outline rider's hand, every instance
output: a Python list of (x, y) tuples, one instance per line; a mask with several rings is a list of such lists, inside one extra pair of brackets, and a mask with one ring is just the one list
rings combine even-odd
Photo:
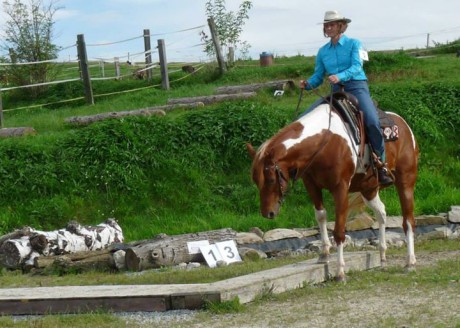
[(307, 81), (303, 80), (301, 80), (299, 84), (299, 85), (301, 89), (305, 89), (306, 85), (307, 85)]
[(335, 75), (330, 75), (328, 78), (329, 82), (333, 84), (336, 84), (340, 82), (340, 79)]

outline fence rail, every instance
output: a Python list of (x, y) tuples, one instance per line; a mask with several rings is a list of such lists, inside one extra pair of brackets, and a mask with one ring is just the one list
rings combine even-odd
[[(87, 104), (94, 104), (94, 98), (119, 93), (133, 92), (155, 87), (160, 87), (166, 90), (170, 88), (169, 74), (179, 70), (169, 70), (166, 53), (166, 44), (164, 39), (158, 39), (156, 48), (151, 50), (151, 37), (163, 35), (168, 33), (151, 34), (148, 29), (144, 29), (142, 35), (127, 39), (113, 42), (94, 44), (86, 44), (83, 34), (78, 35), (76, 44), (63, 48), (65, 50), (76, 46), (77, 54), (77, 59), (64, 62), (55, 60), (49, 60), (32, 62), (16, 63), (0, 63), (0, 70), (6, 66), (21, 65), (56, 64), (68, 64), (75, 63), (77, 66), (65, 68), (65, 75), (58, 80), (19, 86), (10, 86), (2, 87), (0, 84), (0, 129), (4, 124), (4, 119), (3, 112), (13, 111), (21, 109), (42, 107), (51, 104), (42, 104), (24, 107), (8, 109), (3, 109), (2, 100), (2, 93), (20, 89), (39, 87), (51, 85), (81, 81), (84, 86), (84, 96), (70, 99), (53, 102), (52, 104), (62, 103), (85, 99)], [(112, 93), (108, 93), (101, 95), (94, 95), (91, 82), (103, 80), (118, 79), (129, 77), (145, 78), (150, 82), (155, 75), (153, 72), (158, 69), (161, 77), (161, 84)], [(101, 58), (97, 58), (95, 61), (89, 60), (87, 49), (91, 47), (98, 47), (112, 45), (131, 41), (143, 38), (144, 51), (138, 52), (124, 56), (114, 57), (113, 60)], [(169, 34), (185, 32), (204, 28), (206, 25), (199, 26), (169, 33)], [(212, 19), (207, 22), (211, 31), (211, 35), (215, 33)], [(132, 62), (130, 58), (142, 56), (142, 62)], [(158, 55), (158, 62), (153, 62), (152, 57), (156, 52)], [(218, 62), (221, 67), (225, 67), (225, 63), (218, 57)], [(123, 66), (119, 59), (128, 57)], [(200, 43), (192, 46), (194, 47), (204, 45)], [(99, 67), (99, 75), (94, 73)], [(216, 47), (221, 45), (215, 42)], [(74, 76), (75, 72), (79, 76)]]

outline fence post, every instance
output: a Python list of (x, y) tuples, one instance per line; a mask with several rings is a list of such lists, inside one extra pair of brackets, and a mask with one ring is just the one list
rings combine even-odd
[(101, 75), (104, 79), (105, 75), (105, 64), (103, 60), (101, 59), (99, 62), (99, 64), (101, 72)]
[(114, 57), (114, 61), (115, 69), (116, 79), (119, 80), (120, 80), (121, 73), (120, 72), (120, 66), (119, 59), (118, 57)]
[(77, 48), (81, 74), (83, 81), (85, 92), (85, 98), (88, 105), (94, 105), (94, 100), (89, 71), (87, 55), (85, 42), (83, 34), (77, 34)]
[(152, 63), (151, 47), (150, 30), (145, 28), (143, 32), (144, 38), (145, 60), (146, 66), (146, 67), (150, 67), (146, 72), (147, 80), (150, 81), (152, 80), (152, 67), (151, 69)]
[(212, 17), (211, 17), (207, 19), (211, 34), (211, 35), (214, 45), (216, 53), (218, 63), (221, 75), (222, 74), (224, 74), (227, 70), (221, 47), (220, 42), (215, 24), (215, 23)]
[(169, 80), (167, 64), (165, 48), (164, 40), (159, 38), (158, 43), (159, 58), (160, 64), (160, 68), (162, 80), (162, 88), (166, 90), (169, 90), (170, 86), (169, 84)]
[(2, 97), (2, 92), (0, 87), (0, 128), (3, 128), (4, 124), (3, 112)]

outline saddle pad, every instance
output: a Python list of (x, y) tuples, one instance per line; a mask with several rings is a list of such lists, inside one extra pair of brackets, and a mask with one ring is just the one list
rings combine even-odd
[(396, 141), (399, 137), (399, 128), (394, 122), (387, 114), (386, 112), (378, 108), (377, 110), (380, 123), (383, 137), (385, 142)]

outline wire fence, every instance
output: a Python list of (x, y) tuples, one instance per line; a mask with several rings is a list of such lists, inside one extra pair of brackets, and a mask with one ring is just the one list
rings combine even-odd
[[(128, 79), (134, 79), (157, 78), (161, 75), (160, 62), (150, 62), (146, 59), (158, 54), (158, 47), (151, 49), (141, 48), (139, 41), (154, 37), (168, 37), (166, 44), (169, 58), (186, 58), (191, 52), (197, 53), (196, 49), (205, 47), (197, 32), (204, 29), (206, 25), (203, 25), (166, 33), (145, 34), (146, 29), (143, 34), (117, 41), (100, 43), (90, 43), (86, 44), (90, 56), (88, 57), (89, 63), (88, 67), (92, 81), (98, 81)], [(71, 56), (66, 60), (49, 60), (30, 62), (6, 63), (0, 63), (0, 72), (6, 70), (12, 66), (42, 65), (46, 64), (59, 66), (59, 74), (51, 81), (22, 85), (12, 85), (6, 81), (0, 81), (0, 111), (7, 112), (35, 108), (83, 100), (84, 96), (65, 99), (53, 102), (14, 108), (2, 109), (1, 93), (21, 89), (26, 89), (82, 81), (81, 63), (78, 54), (77, 43), (60, 48), (60, 53), (72, 51), (76, 56)], [(182, 61), (173, 62), (167, 66), (167, 74), (171, 74), (182, 70), (181, 66), (192, 66), (194, 71), (200, 70), (206, 62), (212, 60), (201, 50), (202, 57), (197, 60), (195, 56), (190, 62)], [(438, 35), (446, 30), (429, 33), (381, 38), (369, 38), (364, 40), (366, 44), (375, 45), (392, 42), (397, 40), (427, 35), (427, 49), (416, 49), (421, 55), (425, 51), (432, 51), (428, 47), (429, 35)], [(112, 57), (91, 56), (93, 48), (105, 48), (117, 46), (129, 43), (133, 52), (112, 50), (111, 53), (116, 55)], [(161, 83), (128, 90), (94, 95), (95, 98), (124, 93), (135, 92), (146, 89), (162, 87)], [(197, 40), (193, 45), (186, 45), (186, 41)], [(460, 29), (460, 25), (449, 29), (447, 31)], [(181, 80), (192, 75), (188, 74), (176, 80)], [(307, 46), (313, 42), (303, 42), (303, 47)], [(275, 55), (282, 56), (283, 52), (279, 50)], [(287, 49), (290, 45), (285, 45)]]
[[(160, 77), (160, 62), (148, 62), (147, 58), (151, 57), (158, 53), (158, 47), (151, 49), (145, 49), (145, 42), (140, 42), (138, 40), (160, 36), (171, 37), (172, 41), (166, 44), (168, 48), (168, 53), (177, 53), (190, 51), (191, 48), (202, 47), (204, 50), (204, 45), (201, 41), (197, 30), (203, 30), (206, 26), (203, 25), (166, 33), (144, 34), (122, 40), (103, 43), (89, 43), (85, 45), (88, 50), (88, 67), (90, 71), (91, 81), (96, 81), (130, 79), (145, 79), (149, 70), (151, 72), (150, 79)], [(82, 100), (84, 96), (29, 106), (3, 109), (1, 99), (2, 93), (20, 89), (27, 89), (82, 81), (82, 67), (78, 53), (78, 42), (72, 45), (64, 47), (59, 52), (67, 51), (75, 53), (74, 59), (69, 55), (68, 61), (60, 59), (30, 62), (0, 63), (0, 72), (5, 72), (13, 66), (17, 67), (35, 65), (56, 65), (57, 76), (51, 81), (21, 85), (12, 85), (7, 79), (7, 74), (0, 74), (5, 79), (0, 84), (0, 111), (5, 112), (36, 108)], [(209, 59), (202, 50), (200, 59), (192, 62), (172, 62), (167, 65), (167, 75), (183, 70), (180, 66), (192, 66), (194, 71), (200, 70)], [(109, 51), (116, 56), (111, 58), (91, 57), (92, 48), (111, 47), (128, 43), (134, 51), (129, 53), (115, 50)], [(161, 84), (153, 84), (148, 86), (129, 90), (94, 95), (95, 98), (112, 95), (138, 91), (153, 88), (161, 87)], [(195, 39), (197, 43), (190, 46), (181, 46), (184, 39)], [(191, 74), (187, 74), (179, 79), (188, 78)], [(143, 43), (144, 49), (141, 49)]]

